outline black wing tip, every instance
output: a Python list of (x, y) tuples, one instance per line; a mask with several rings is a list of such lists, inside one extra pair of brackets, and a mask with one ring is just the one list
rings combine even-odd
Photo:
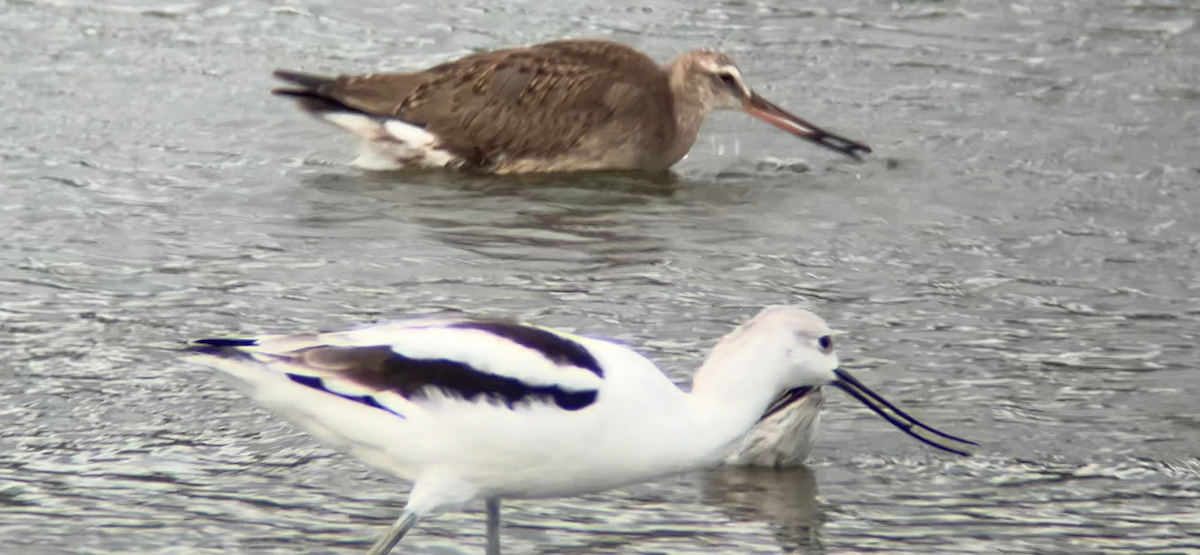
[(273, 95), (293, 99), (300, 109), (315, 116), (326, 113), (341, 112), (368, 115), (364, 112), (350, 107), (336, 100), (323, 95), (315, 90), (295, 88), (276, 88), (271, 91)]
[(314, 95), (312, 91), (307, 89), (278, 87), (271, 90), (271, 94), (278, 96), (295, 97), (306, 97)]
[(184, 350), (189, 353), (202, 354), (227, 357), (236, 354), (241, 353), (240, 349), (244, 347), (257, 346), (257, 341), (253, 339), (215, 338), (205, 338), (191, 341)]
[(315, 74), (279, 69), (271, 73), (274, 77), (288, 83), (293, 86), (273, 88), (271, 93), (276, 96), (291, 98), (295, 100), (300, 108), (313, 114), (342, 111), (361, 113), (326, 94), (328, 86), (336, 82), (336, 78)]
[(335, 82), (336, 78), (323, 75), (290, 70), (278, 69), (272, 72), (272, 76), (278, 79), (304, 88), (308, 90), (313, 90)]

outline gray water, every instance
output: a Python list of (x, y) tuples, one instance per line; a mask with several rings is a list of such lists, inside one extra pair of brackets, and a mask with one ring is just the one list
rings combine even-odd
[[(177, 348), (190, 337), (334, 327), (449, 310), (512, 316), (628, 342), (655, 360), (683, 386), (717, 338), (766, 304), (793, 303), (814, 308), (840, 330), (838, 349), (859, 378), (938, 427), (985, 443), (976, 458), (953, 458), (914, 442), (836, 391), (831, 393), (823, 431), (810, 468), (779, 472), (730, 469), (698, 473), (586, 497), (507, 503), (506, 553), (1200, 553), (1200, 352), (1200, 7), (1188, 0), (750, 2), (713, 0), (429, 2), (3, 0), (0, 8), (0, 553), (359, 553), (399, 513), (408, 487), (317, 445), (209, 372), (180, 362)], [(630, 43), (663, 60), (691, 47), (720, 46), (738, 59), (752, 86), (785, 108), (872, 145), (877, 153), (862, 165), (838, 158), (738, 114), (717, 115), (670, 179), (513, 180), (438, 174), (378, 175), (348, 168), (353, 142), (268, 94), (275, 67), (330, 72), (417, 69), (464, 53), (566, 36), (606, 36)], [(402, 545), (406, 554), (482, 553), (482, 506), (424, 523)]]

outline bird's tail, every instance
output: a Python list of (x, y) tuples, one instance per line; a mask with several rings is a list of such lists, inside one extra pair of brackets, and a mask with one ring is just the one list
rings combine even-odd
[(337, 123), (325, 116), (332, 114), (348, 114), (377, 121), (381, 119), (354, 108), (336, 99), (331, 93), (336, 82), (336, 78), (315, 74), (285, 70), (277, 70), (273, 72), (274, 77), (289, 83), (295, 86), (274, 88), (272, 94), (283, 97), (293, 98), (300, 108), (318, 118), (327, 120)]
[(359, 158), (353, 164), (368, 169), (384, 170), (401, 168), (408, 163), (426, 166), (446, 166), (455, 159), (448, 153), (437, 149), (438, 138), (429, 133), (422, 124), (402, 120), (393, 116), (370, 113), (351, 106), (339, 100), (334, 92), (338, 78), (286, 70), (275, 70), (274, 76), (294, 86), (273, 89), (273, 94), (294, 99), (299, 107), (315, 117), (345, 130), (362, 139), (363, 143)]

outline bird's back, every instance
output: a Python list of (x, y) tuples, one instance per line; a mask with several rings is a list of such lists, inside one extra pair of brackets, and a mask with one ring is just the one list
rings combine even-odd
[[(675, 130), (671, 94), (663, 68), (633, 47), (605, 40), (565, 40), (525, 47), (474, 54), (415, 73), (344, 75), (305, 90), (368, 115), (395, 118), (419, 127), (436, 137), (439, 147), (452, 154), (462, 167), (488, 169), (497, 173), (593, 169), (646, 169), (670, 143)], [(280, 72), (281, 76), (303, 74)]]
[(678, 456), (671, 442), (688, 440), (688, 431), (674, 429), (687, 423), (671, 418), (687, 397), (648, 360), (625, 346), (521, 324), (452, 319), (442, 321), (406, 322), (377, 325), (341, 333), (262, 337), (248, 340), (201, 340), (195, 361), (223, 370), (247, 386), (252, 396), (324, 442), (393, 475), (411, 480), (430, 471), (451, 475), (489, 495), (537, 497), (603, 490), (678, 470), (671, 463)]

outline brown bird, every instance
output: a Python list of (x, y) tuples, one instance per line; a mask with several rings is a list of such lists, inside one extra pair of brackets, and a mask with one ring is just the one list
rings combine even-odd
[(603, 40), (565, 40), (524, 47), (473, 54), (415, 73), (322, 76), (279, 69), (274, 76), (294, 86), (275, 89), (273, 94), (295, 98), (302, 110), (359, 136), (364, 147), (354, 164), (369, 169), (445, 167), (496, 174), (582, 171), (665, 170), (682, 159), (692, 146), (708, 113), (719, 109), (740, 110), (792, 134), (856, 159), (872, 150), (867, 145), (830, 133), (788, 112), (751, 91), (735, 63), (723, 52), (696, 49), (662, 66), (629, 45)]

